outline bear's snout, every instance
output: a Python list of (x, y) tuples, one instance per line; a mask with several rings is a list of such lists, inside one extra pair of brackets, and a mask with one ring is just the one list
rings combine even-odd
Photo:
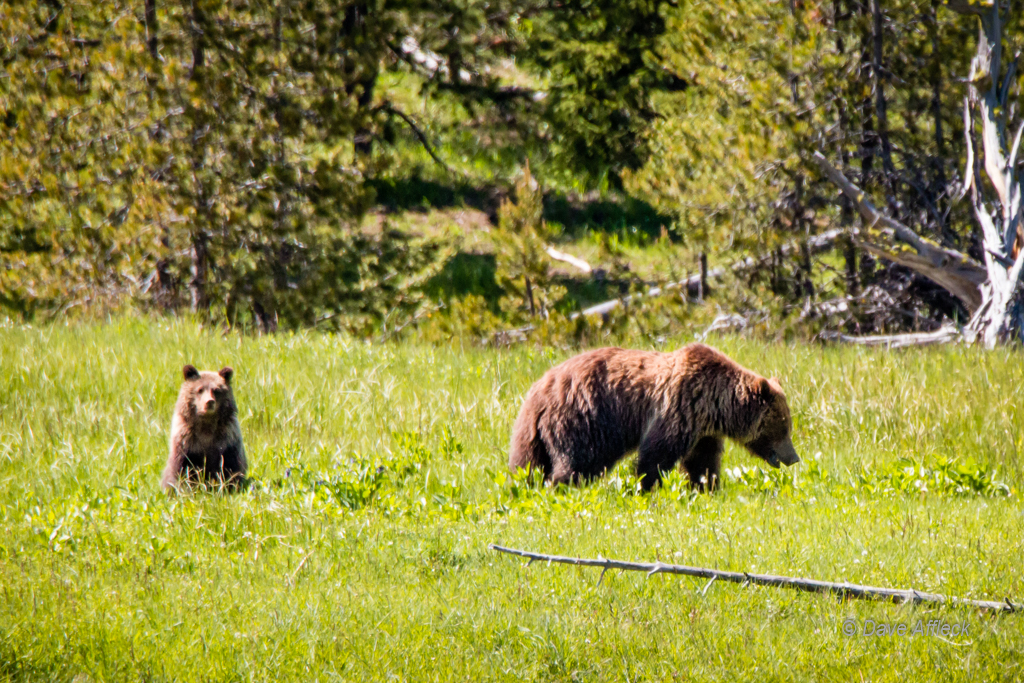
[(787, 466), (791, 466), (797, 463), (801, 460), (796, 452), (791, 440), (786, 438), (786, 440), (773, 446), (769, 457), (767, 460), (769, 464), (776, 468), (780, 467), (781, 463)]
[(200, 393), (196, 398), (195, 402), (197, 415), (203, 417), (217, 413), (218, 408), (217, 397), (213, 391), (208, 390)]

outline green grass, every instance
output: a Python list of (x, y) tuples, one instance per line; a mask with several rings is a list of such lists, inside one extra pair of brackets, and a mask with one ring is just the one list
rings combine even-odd
[[(0, 329), (0, 680), (669, 680), (1016, 680), (1024, 676), (1024, 616), (858, 602), (779, 590), (667, 577), (609, 573), (598, 586), (596, 570), (524, 563), (486, 549), (491, 542), (544, 552), (679, 563), (925, 590), (977, 598), (1024, 598), (1021, 496), (1024, 473), (1024, 355), (949, 347), (900, 353), (763, 344), (725, 336), (714, 343), (747, 366), (781, 378), (794, 412), (796, 445), (806, 461), (786, 472), (766, 471), (734, 446), (726, 452), (727, 484), (718, 495), (691, 495), (677, 475), (652, 495), (637, 495), (626, 464), (594, 486), (562, 491), (534, 487), (505, 473), (506, 443), (522, 394), (536, 377), (570, 353), (525, 347), (507, 350), (366, 344), (341, 337), (306, 334), (254, 338), (205, 332), (191, 323), (118, 320), (103, 325)], [(212, 368), (231, 364), (254, 485), (239, 495), (164, 496), (157, 487), (181, 364)], [(840, 626), (850, 616), (859, 620), (968, 622), (968, 637), (843, 637)]]

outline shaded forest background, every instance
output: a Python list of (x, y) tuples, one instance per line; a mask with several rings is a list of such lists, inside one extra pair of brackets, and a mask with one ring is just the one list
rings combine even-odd
[[(889, 217), (933, 244), (975, 262), (1015, 259), (1021, 247), (1011, 239), (1005, 255), (987, 253), (977, 214), (985, 184), (975, 179), (972, 200), (964, 199), (984, 132), (965, 117), (965, 97), (988, 86), (1003, 99), (996, 113), (1014, 187), (1022, 26), (1009, 5), (1000, 14), (1002, 64), (984, 85), (974, 60), (984, 2), (895, 1), (835, 2), (576, 0), (301, 1), (26, 0), (0, 3), (0, 304), (11, 319), (31, 321), (118, 311), (189, 312), (216, 323), (261, 332), (304, 327), (342, 329), (361, 336), (584, 343), (628, 328), (654, 338), (682, 324), (719, 322), (785, 334), (927, 331), (968, 321), (975, 307), (900, 259), (907, 248), (863, 221), (864, 212), (821, 173), (811, 156), (818, 151)], [(579, 316), (589, 306), (617, 298), (625, 304)]]

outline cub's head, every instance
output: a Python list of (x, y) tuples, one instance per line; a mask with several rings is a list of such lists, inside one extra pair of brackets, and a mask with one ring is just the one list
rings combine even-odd
[(792, 422), (788, 404), (781, 386), (776, 378), (766, 379), (762, 377), (758, 381), (757, 389), (762, 407), (761, 415), (745, 446), (754, 454), (776, 468), (783, 464), (790, 466), (800, 461), (791, 439)]
[(209, 420), (232, 415), (236, 409), (230, 383), (233, 373), (232, 367), (224, 367), (219, 372), (199, 371), (192, 365), (185, 365), (183, 369), (184, 380), (179, 400), (179, 407), (200, 420)]

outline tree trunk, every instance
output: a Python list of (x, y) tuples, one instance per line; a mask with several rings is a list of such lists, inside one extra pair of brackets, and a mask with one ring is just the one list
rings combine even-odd
[(272, 309), (269, 310), (262, 305), (258, 298), (254, 298), (252, 302), (252, 311), (257, 327), (262, 334), (271, 334), (276, 333), (278, 326), (278, 317), (276, 311)]
[[(873, 53), (872, 68), (873, 86), (875, 93), (875, 110), (878, 126), (878, 138), (881, 146), (883, 166), (886, 176), (887, 184), (891, 184), (895, 178), (895, 170), (892, 160), (891, 146), (888, 133), (887, 114), (887, 105), (884, 94), (883, 53), (883, 32), (884, 24), (879, 0), (872, 0), (871, 5), (873, 24), (872, 36), (873, 40)], [(893, 196), (896, 193), (891, 189)]]
[[(981, 4), (966, 0), (951, 0), (947, 6), (962, 14), (973, 14), (979, 17), (979, 34), (977, 48), (968, 79), (968, 92), (964, 102), (965, 134), (969, 160), (976, 160), (966, 169), (964, 190), (968, 190), (976, 219), (981, 229), (987, 278), (981, 289), (982, 299), (969, 324), (968, 331), (988, 348), (1021, 336), (1024, 329), (1024, 304), (1019, 287), (1024, 258), (1024, 253), (1018, 246), (1022, 221), (1020, 180), (1016, 175), (1014, 167), (1024, 125), (1018, 128), (1012, 146), (1007, 146), (1004, 115), (1016, 67), (1016, 60), (1009, 64), (1004, 75), (1001, 62), (1003, 21), (1011, 10), (1009, 6), (1002, 17), (997, 3)], [(980, 126), (981, 150), (974, 149), (975, 126)], [(990, 183), (988, 187), (983, 184), (982, 166)]]
[(706, 252), (702, 251), (699, 258), (700, 271), (698, 300), (703, 302), (704, 298), (708, 292), (708, 264)]
[[(206, 144), (204, 140), (202, 117), (205, 115), (200, 110), (193, 113), (192, 142), (192, 169), (196, 206), (196, 223), (192, 230), (192, 258), (190, 287), (192, 308), (194, 312), (205, 314), (209, 307), (209, 297), (207, 289), (210, 262), (209, 245), (210, 202), (204, 187), (203, 172), (205, 168)], [(202, 82), (205, 63), (204, 14), (194, 4), (191, 19), (192, 45), (193, 60), (189, 78), (194, 82)]]
[(144, 12), (147, 34), (147, 45), (150, 55), (153, 60), (159, 60), (159, 54), (158, 29), (156, 10), (156, 0), (145, 0), (145, 8)]
[(531, 280), (530, 280), (529, 276), (525, 276), (525, 290), (527, 302), (531, 318), (536, 316), (536, 308), (533, 293)]
[(207, 287), (209, 268), (209, 252), (207, 236), (204, 230), (197, 230), (193, 233), (191, 255), (192, 259), (190, 288), (192, 299), (191, 303), (193, 312), (205, 313), (209, 307)]
[(856, 297), (860, 292), (857, 264), (857, 257), (856, 246), (852, 237), (847, 237), (842, 241), (845, 266), (845, 278), (847, 295), (851, 297)]
[[(371, 69), (356, 60), (358, 75), (352, 74), (353, 78), (345, 80), (350, 84), (345, 87), (348, 94), (356, 94), (357, 103), (361, 114), (368, 110), (373, 101), (374, 91), (378, 74), (377, 70)], [(370, 11), (369, 4), (358, 2), (349, 5), (345, 11), (345, 16), (342, 27), (342, 32), (351, 38), (355, 44), (359, 43), (358, 37), (365, 37), (366, 29), (366, 21)], [(367, 127), (361, 127), (355, 131), (354, 142), (354, 150), (362, 159), (368, 159), (372, 151), (373, 131)]]
[[(856, 247), (851, 237), (847, 236), (841, 239), (846, 274), (845, 279), (847, 296), (856, 297), (860, 289), (857, 274), (857, 258)], [(847, 139), (850, 134), (850, 117), (846, 107), (846, 99), (842, 97), (836, 97), (836, 104), (838, 108), (839, 136), (840, 142), (838, 146), (842, 169), (848, 172), (850, 161), (847, 145)], [(840, 223), (844, 229), (849, 228), (853, 222), (853, 204), (845, 194), (840, 195)], [(839, 59), (845, 58), (845, 42), (843, 38), (845, 28), (837, 31), (836, 48)], [(836, 17), (836, 28), (839, 29), (839, 18), (842, 14), (839, 1), (835, 0), (833, 10)]]
[[(865, 75), (865, 70), (873, 66), (873, 60), (871, 56), (872, 30), (863, 29), (861, 34), (859, 68), (857, 72), (858, 81), (862, 86), (862, 90), (865, 94), (859, 105), (861, 119), (860, 123), (859, 148), (858, 155), (861, 159), (860, 180), (861, 187), (869, 187), (871, 183), (871, 178), (875, 153), (878, 147), (878, 140), (874, 125), (874, 107), (871, 96), (871, 82)], [(863, 3), (858, 2), (862, 28), (867, 20), (868, 9)]]
[[(157, 279), (156, 302), (166, 309), (177, 305), (176, 283), (171, 271), (171, 260), (172, 248), (171, 229), (165, 220), (161, 219), (159, 223), (161, 232), (160, 243), (162, 254), (156, 265)], [(146, 40), (147, 48), (151, 61), (151, 73), (146, 77), (149, 88), (147, 95), (151, 103), (156, 96), (155, 87), (158, 81), (157, 74), (160, 68), (159, 57), (159, 37), (156, 0), (145, 0), (144, 15), (147, 36)], [(161, 123), (157, 123), (154, 130), (150, 131), (151, 139), (160, 140), (163, 135)]]
[[(935, 186), (941, 188), (946, 187), (945, 166), (945, 147), (943, 134), (941, 93), (942, 85), (942, 67), (938, 31), (938, 24), (937, 11), (938, 0), (934, 0), (927, 20), (927, 24), (932, 50), (932, 58), (930, 64), (932, 92), (932, 98), (931, 102), (934, 132), (934, 140), (936, 148), (934, 160)], [(945, 215), (943, 195), (936, 197), (936, 207), (941, 215)]]

